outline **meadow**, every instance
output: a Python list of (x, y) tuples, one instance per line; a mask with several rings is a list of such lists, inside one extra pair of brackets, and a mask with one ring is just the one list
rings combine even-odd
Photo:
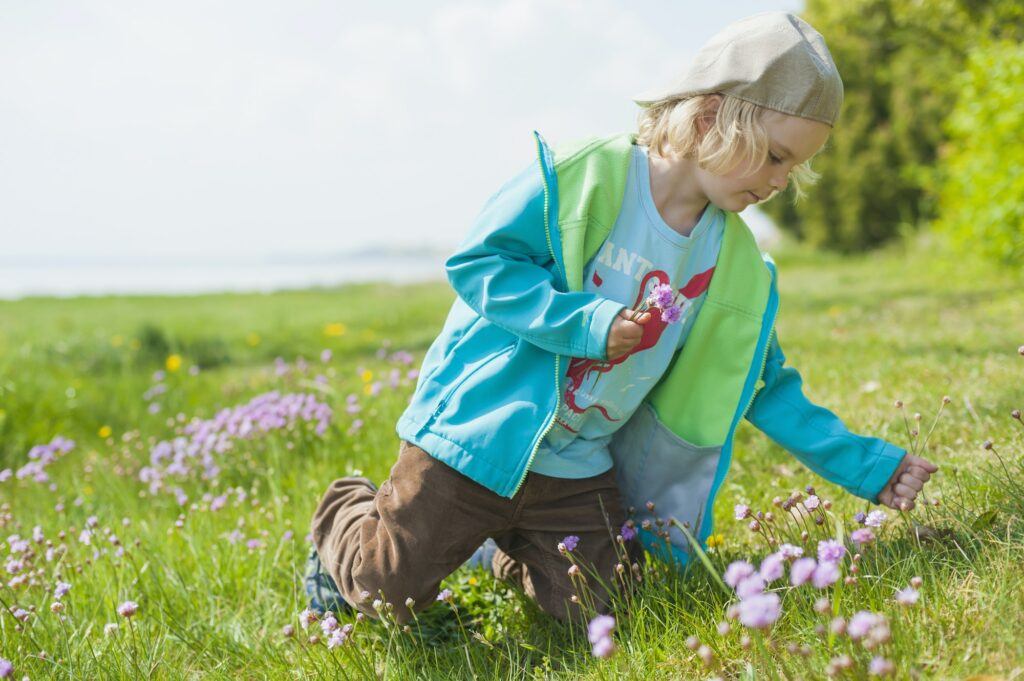
[[(0, 302), (0, 520), (5, 568), (0, 579), (0, 678), (447, 678), (869, 678), (1015, 678), (1024, 668), (1024, 474), (1024, 356), (1024, 299), (1020, 274), (932, 260), (926, 249), (893, 250), (843, 259), (790, 249), (778, 254), (782, 300), (777, 333), (791, 363), (801, 369), (809, 397), (841, 414), (851, 428), (919, 451), (941, 466), (915, 510), (857, 517), (876, 508), (817, 477), (747, 423), (738, 431), (734, 461), (715, 509), (716, 532), (705, 554), (682, 573), (649, 559), (593, 647), (582, 627), (555, 623), (515, 588), (478, 569), (461, 569), (444, 582), (452, 597), (427, 609), (409, 629), (341, 614), (338, 625), (355, 624), (342, 642), (323, 621), (299, 621), (307, 602), (301, 585), (311, 513), (334, 477), (359, 472), (380, 483), (399, 451), (394, 425), (412, 391), (422, 355), (440, 329), (453, 294), (444, 282), (409, 286), (363, 285), (272, 294), (42, 299)], [(742, 577), (760, 574), (773, 598), (760, 620), (734, 607)], [(801, 582), (796, 551), (825, 563), (819, 549), (829, 552), (837, 574)], [(785, 543), (792, 554), (761, 562)]]

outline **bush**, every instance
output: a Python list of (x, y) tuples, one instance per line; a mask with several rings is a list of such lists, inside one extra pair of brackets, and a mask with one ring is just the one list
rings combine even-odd
[(936, 231), (947, 236), (957, 251), (977, 254), (987, 259), (1005, 263), (1024, 263), (1024, 111), (1024, 102), (1019, 89), (1024, 80), (1024, 47), (1020, 43), (997, 42), (971, 52), (966, 70), (958, 80), (961, 95), (947, 122), (949, 145), (943, 152), (944, 160), (939, 177), (939, 219), (935, 222)]
[(784, 228), (810, 244), (842, 252), (864, 251), (932, 221), (937, 214), (931, 179), (941, 145), (946, 141), (945, 119), (957, 102), (959, 85), (951, 75), (963, 71), (967, 55), (978, 45), (1001, 39), (1019, 42), (1024, 36), (1024, 6), (1017, 0), (851, 0), (839, 3), (828, 0), (808, 0), (803, 16), (824, 35), (844, 81), (846, 102), (829, 142), (811, 164), (823, 176), (806, 200), (794, 206), (790, 190), (764, 208)]

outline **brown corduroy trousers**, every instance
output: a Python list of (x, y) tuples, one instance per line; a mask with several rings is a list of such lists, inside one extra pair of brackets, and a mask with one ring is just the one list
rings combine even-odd
[[(492, 492), (416, 446), (402, 440), (397, 462), (379, 490), (365, 477), (343, 477), (330, 484), (312, 520), (312, 534), (320, 559), (347, 602), (369, 616), (378, 616), (370, 603), (383, 594), (400, 624), (412, 617), (404, 602), (412, 597), (416, 613), (435, 602), (441, 580), (459, 568), (489, 536), (499, 547), (491, 566), (496, 577), (517, 583), (546, 612), (564, 621), (579, 607), (568, 600), (587, 585), (599, 612), (608, 612), (609, 594), (600, 581), (612, 588), (629, 581), (631, 563), (643, 555), (638, 541), (618, 543), (616, 538), (625, 519), (613, 470), (586, 479), (561, 479), (531, 473), (511, 500)], [(570, 558), (559, 552), (558, 543), (571, 534), (580, 538)], [(577, 563), (584, 578), (567, 574), (573, 562)], [(622, 561), (625, 571), (621, 576), (615, 566)]]

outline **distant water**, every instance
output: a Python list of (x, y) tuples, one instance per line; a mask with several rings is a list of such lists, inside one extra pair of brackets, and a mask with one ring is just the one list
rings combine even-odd
[[(425, 248), (421, 251), (409, 249), (397, 252), (380, 251), (332, 256), (291, 257), (277, 259), (181, 261), (170, 259), (117, 259), (106, 261), (49, 261), (38, 259), (26, 263), (10, 257), (0, 261), (0, 299), (14, 299), (34, 295), (63, 297), (83, 295), (132, 294), (193, 294), (217, 292), (264, 292), (372, 281), (402, 283), (445, 280), (444, 263), (446, 256), (455, 250), (454, 246), (447, 249)], [(770, 249), (779, 243), (780, 231), (764, 213), (753, 206), (742, 213), (762, 249)]]
[(0, 264), (0, 299), (15, 299), (33, 295), (60, 296), (123, 294), (192, 294), (216, 292), (263, 292), (373, 281), (404, 283), (445, 279), (443, 256), (432, 254), (428, 256), (378, 256), (326, 263), (204, 262), (192, 263), (129, 261), (48, 264), (44, 263), (20, 264), (7, 261)]

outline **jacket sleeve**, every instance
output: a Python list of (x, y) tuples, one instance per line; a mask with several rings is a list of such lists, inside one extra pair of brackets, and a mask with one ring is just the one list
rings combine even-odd
[(834, 413), (809, 401), (803, 393), (802, 378), (796, 369), (785, 365), (785, 356), (773, 335), (763, 376), (764, 386), (756, 396), (747, 415), (747, 419), (814, 472), (859, 497), (878, 503), (878, 496), (906, 453), (904, 449), (880, 439), (851, 433)]
[(602, 360), (607, 360), (606, 345), (612, 321), (626, 305), (586, 292), (563, 292), (556, 288), (556, 268), (545, 226), (544, 187), (540, 169), (535, 161), (503, 186), (487, 201), (467, 236), (445, 263), (448, 280), (461, 299), (483, 318), (552, 353)]

